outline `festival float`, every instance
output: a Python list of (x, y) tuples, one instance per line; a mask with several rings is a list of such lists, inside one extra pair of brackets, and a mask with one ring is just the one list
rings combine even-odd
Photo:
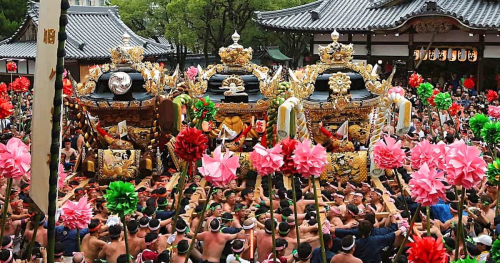
[[(338, 43), (339, 34), (335, 31), (331, 35), (333, 43), (319, 47), (320, 62), (295, 71), (289, 70), (289, 82), (282, 81), (283, 75), (281, 66), (273, 74), (269, 68), (251, 63), (253, 50), (242, 46), (238, 42), (240, 37), (236, 32), (232, 37), (234, 43), (219, 50), (221, 64), (209, 65), (206, 69), (191, 67), (185, 73), (184, 91), (180, 90), (178, 70), (170, 77), (160, 64), (142, 61), (142, 48), (129, 46), (127, 36), (123, 36), (123, 45), (111, 50), (112, 60), (110, 64), (96, 65), (89, 70), (88, 80), (76, 86), (74, 97), (65, 97), (65, 106), (85, 137), (87, 150), (83, 159), (81, 170), (84, 175), (109, 181), (156, 174), (160, 175), (165, 170), (163, 157), (168, 156), (168, 162), (180, 172), (183, 161), (176, 156), (174, 149), (176, 135), (186, 126), (196, 127), (209, 137), (208, 148), (212, 152), (218, 144), (240, 156), (239, 176), (243, 176), (252, 169), (249, 154), (257, 143), (271, 147), (286, 138), (308, 139), (327, 148), (328, 164), (320, 179), (330, 180), (336, 177), (345, 182), (349, 181), (360, 182), (365, 181), (369, 172), (375, 177), (385, 172), (369, 162), (374, 144), (381, 139), (383, 125), (391, 118), (393, 108), (400, 108), (396, 133), (400, 135), (406, 133), (410, 127), (411, 103), (398, 93), (390, 91), (393, 72), (387, 80), (381, 80), (373, 66), (353, 61), (354, 46)], [(191, 173), (196, 172), (196, 164), (191, 164)], [(163, 146), (161, 142), (166, 142), (165, 152)]]
[(85, 150), (81, 155), (82, 160), (81, 173), (87, 177), (97, 177), (101, 180), (105, 181), (133, 179), (139, 176), (148, 176), (154, 173), (161, 174), (163, 170), (159, 147), (160, 125), (165, 124), (160, 116), (172, 114), (161, 110), (160, 104), (167, 99), (166, 93), (176, 84), (178, 75), (176, 71), (172, 76), (166, 75), (166, 69), (159, 63), (143, 62), (143, 47), (130, 47), (130, 36), (125, 34), (122, 39), (124, 44), (111, 50), (111, 63), (90, 67), (86, 82), (77, 84), (75, 89), (74, 96), (65, 96), (64, 101), (70, 120), (74, 120), (77, 127), (85, 139)]

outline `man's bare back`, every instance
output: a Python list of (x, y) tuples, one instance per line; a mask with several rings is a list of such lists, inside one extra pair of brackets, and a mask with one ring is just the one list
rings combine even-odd
[(119, 256), (126, 253), (126, 250), (124, 241), (112, 241), (112, 242), (103, 246), (103, 248), (99, 254), (99, 258), (108, 260), (107, 261), (107, 263), (116, 263), (118, 256)]
[(331, 263), (362, 263), (362, 261), (351, 254), (340, 253), (336, 255), (335, 255), (330, 262)]
[(218, 232), (203, 232), (198, 235), (198, 239), (203, 241), (205, 245), (203, 245), (205, 249), (203, 250), (202, 259), (209, 262), (219, 262), (225, 245), (227, 241), (234, 239), (237, 235), (229, 234), (225, 234)]
[(256, 235), (257, 241), (258, 247), (257, 245), (258, 261), (260, 262), (264, 261), (271, 252), (272, 254), (272, 236), (266, 233), (264, 232), (266, 231), (260, 230), (262, 231), (257, 231)]
[(144, 238), (140, 238), (136, 236), (138, 235), (129, 235), (128, 241), (129, 245), (129, 252), (135, 259), (139, 253), (144, 249), (145, 249), (145, 242)]
[(95, 236), (88, 234), (83, 238), (81, 245), (82, 251), (83, 253), (84, 251), (85, 259), (88, 262), (92, 262), (95, 260), (94, 259), (98, 258), (100, 252), (104, 245), (107, 243), (101, 240), (100, 240)]

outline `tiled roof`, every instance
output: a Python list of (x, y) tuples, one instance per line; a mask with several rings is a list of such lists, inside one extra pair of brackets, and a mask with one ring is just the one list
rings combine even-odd
[[(340, 31), (368, 31), (376, 29), (385, 29), (397, 27), (409, 19), (418, 16), (443, 15), (455, 18), (467, 27), (482, 29), (500, 29), (500, 3), (496, 1), (474, 0), (412, 0), (402, 1), (380, 0), (372, 2), (368, 0), (319, 0), (305, 5), (276, 11), (256, 12), (256, 22), (264, 27), (272, 29), (319, 32), (330, 32), (336, 29)], [(436, 3), (437, 9), (427, 9), (427, 2)]]
[[(122, 44), (121, 38), (124, 33), (128, 33), (131, 37), (130, 44), (133, 46), (143, 46), (145, 57), (168, 55), (172, 51), (170, 47), (141, 37), (136, 34), (122, 22), (119, 16), (117, 7), (101, 7), (79, 6), (72, 6), (68, 11), (68, 24), (66, 30), (68, 37), (66, 44), (66, 59), (110, 59), (110, 54), (109, 50)], [(23, 42), (18, 40), (22, 30), (18, 30), (11, 38), (0, 42), (0, 58), (4, 57), (13, 58), (36, 58), (36, 44), (33, 42)], [(39, 4), (28, 0), (28, 10), (25, 21), (26, 24), (30, 19), (38, 26), (38, 14)]]

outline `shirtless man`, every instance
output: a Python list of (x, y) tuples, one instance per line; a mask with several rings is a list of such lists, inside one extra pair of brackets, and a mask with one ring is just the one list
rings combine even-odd
[(353, 201), (352, 203), (357, 206), (360, 212), (363, 211), (364, 211), (365, 207), (363, 203), (363, 196), (362, 192), (358, 191), (356, 191), (353, 195)]
[(159, 231), (161, 227), (161, 223), (158, 219), (154, 218), (149, 221), (149, 232), (158, 234), (157, 249), (156, 251), (159, 253), (163, 252), (167, 247), (167, 237), (163, 235), (160, 235)]
[(353, 255), (355, 248), (355, 239), (350, 235), (346, 236), (342, 239), (342, 248), (341, 252), (340, 252), (334, 256), (330, 262), (331, 263), (361, 263), (363, 262), (359, 259), (353, 256)]
[[(265, 222), (265, 229), (263, 230), (256, 231), (255, 235), (257, 240), (257, 245), (258, 261), (261, 262), (267, 259), (267, 257), (271, 252), (272, 254), (272, 234), (271, 219), (267, 219)], [(275, 223), (275, 226), (277, 226), (277, 223)]]
[(234, 192), (230, 190), (225, 192), (226, 201), (223, 206), (223, 211), (225, 212), (229, 212), (229, 213), (233, 212), (235, 204), (236, 204), (236, 196)]
[(85, 235), (81, 243), (81, 248), (84, 253), (86, 262), (93, 262), (99, 256), (99, 252), (107, 243), (99, 239), (99, 234), (102, 224), (99, 219), (92, 219), (88, 226), (89, 230), (89, 234)]
[(145, 244), (144, 239), (137, 236), (138, 231), (139, 229), (139, 225), (138, 221), (134, 220), (130, 220), (127, 225), (128, 234), (129, 254), (135, 258), (140, 253), (141, 249), (145, 249)]
[(210, 231), (203, 232), (198, 235), (198, 240), (203, 241), (204, 247), (209, 249), (204, 249), (203, 251), (201, 263), (214, 263), (219, 262), (224, 248), (226, 243), (227, 242), (236, 238), (237, 234), (224, 234), (219, 231), (222, 225), (219, 218), (213, 218), (209, 223), (209, 227)]
[(361, 185), (361, 191), (366, 202), (370, 202), (371, 200), (371, 188), (370, 184), (366, 182), (362, 182)]
[(240, 203), (245, 205), (248, 207), (250, 207), (254, 202), (254, 193), (251, 189), (247, 188), (246, 188), (242, 190), (241, 195), (242, 200)]
[[(257, 241), (255, 237), (255, 225), (252, 219), (246, 219), (243, 223), (243, 227), (245, 238), (245, 244), (254, 249), (254, 252), (257, 245)], [(246, 260), (250, 260), (250, 249), (247, 249), (242, 252), (241, 257)], [(253, 240), (253, 247), (251, 246), (252, 242)]]
[[(450, 228), (453, 224), (453, 223), (457, 224), (458, 222), (458, 203), (456, 202), (452, 202), (454, 203), (450, 203), (450, 207), (449, 208), (451, 213), (453, 217), (449, 220), (444, 223), (442, 223), (439, 219), (435, 219), (434, 222), (434, 226), (435, 226), (440, 229), (441, 232), (443, 232)], [(462, 224), (466, 224), (468, 217), (464, 215), (463, 217), (462, 215)]]
[[(297, 204), (297, 214), (304, 214), (305, 208), (307, 205), (311, 204), (315, 204), (315, 200), (313, 199), (302, 199), (302, 193), (299, 191), (296, 192)], [(328, 205), (323, 202), (324, 201), (319, 201), (319, 206), (325, 206)], [(275, 207), (277, 207), (276, 205)]]
[(346, 205), (344, 201), (345, 197), (345, 193), (341, 191), (337, 191), (334, 195), (334, 198), (335, 204), (338, 208), (340, 211), (341, 215), (345, 214), (346, 210)]
[(232, 224), (232, 227), (237, 228), (242, 228), (242, 222), (245, 220), (247, 213), (244, 205), (240, 204), (236, 204), (234, 207), (234, 212), (235, 212)]
[(21, 220), (12, 221), (12, 215), (9, 213), (7, 213), (7, 216), (5, 226), (4, 235), (17, 235), (21, 229)]
[(126, 252), (125, 242), (120, 239), (122, 231), (122, 227), (119, 225), (114, 225), (109, 227), (109, 235), (111, 239), (111, 243), (104, 245), (102, 250), (99, 252), (98, 259), (105, 259), (109, 263), (115, 263), (119, 255), (127, 253)]
[(371, 195), (370, 193), (371, 198), (370, 203), (376, 206), (377, 208), (377, 212), (382, 212), (383, 210), (383, 206), (380, 200), (382, 200), (381, 199), (383, 195), (382, 191), (379, 189), (374, 189), (375, 190), (371, 191)]
[[(38, 223), (38, 228), (35, 240), (36, 241), (40, 243), (41, 247), (47, 247), (47, 230), (44, 226), (45, 220), (45, 216), (43, 213), (40, 217), (40, 221)], [(27, 228), (25, 232), (25, 239), (29, 241), (31, 241), (33, 233), (34, 230), (31, 230), (32, 227), (34, 229), (35, 225), (34, 227), (35, 222), (31, 221), (30, 220), (30, 224), (31, 228)]]
[[(278, 229), (279, 237), (286, 240), (288, 242), (288, 246), (286, 248), (285, 255), (290, 255), (297, 247), (298, 246), (296, 237), (290, 237), (288, 236), (291, 230), (290, 227), (287, 222), (281, 222), (279, 225)], [(300, 243), (307, 243), (314, 242), (318, 240), (319, 240), (319, 235), (318, 235), (310, 237), (301, 239), (300, 238)]]
[(171, 235), (170, 236), (167, 241), (167, 242), (170, 247), (174, 247), (177, 246), (180, 241), (184, 240), (188, 240), (188, 238), (186, 238), (187, 226), (186, 222), (183, 220), (181, 219), (176, 222), (176, 233)]
[(144, 238), (149, 231), (148, 227), (149, 225), (149, 218), (144, 216), (139, 220), (139, 224), (140, 228), (137, 235), (140, 238)]

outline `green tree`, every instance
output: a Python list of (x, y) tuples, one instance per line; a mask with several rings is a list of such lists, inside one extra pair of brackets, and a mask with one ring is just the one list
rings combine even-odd
[(153, 22), (154, 11), (155, 5), (153, 0), (111, 0), (109, 4), (118, 6), (120, 15), (122, 21), (136, 33), (141, 36), (148, 38), (159, 36), (157, 31), (158, 29)]
[(27, 0), (0, 0), (0, 40), (10, 37), (14, 34), (17, 29), (21, 26), (26, 14), (27, 8)]

